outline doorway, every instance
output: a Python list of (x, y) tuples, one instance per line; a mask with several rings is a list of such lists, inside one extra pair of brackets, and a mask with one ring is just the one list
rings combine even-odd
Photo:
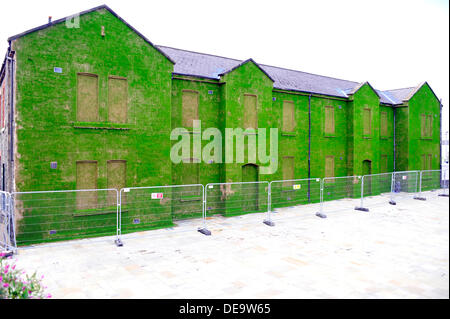
[[(241, 190), (242, 194), (242, 208), (244, 213), (258, 211), (259, 191), (259, 184), (255, 183), (251, 183), (249, 184), (242, 184)], [(247, 164), (242, 167), (242, 182), (246, 183), (251, 182), (258, 182), (259, 179), (258, 174), (258, 166), (254, 164)]]

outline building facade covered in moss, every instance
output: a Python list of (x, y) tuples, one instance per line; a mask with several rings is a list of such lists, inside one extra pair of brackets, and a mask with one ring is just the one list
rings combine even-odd
[[(44, 25), (9, 38), (9, 48), (1, 68), (0, 79), (1, 169), (2, 189), (10, 192), (134, 187), (159, 185), (205, 184), (213, 182), (261, 181), (360, 175), (387, 172), (440, 168), (440, 125), (441, 103), (427, 82), (409, 88), (379, 91), (367, 82), (361, 83), (260, 64), (251, 59), (245, 61), (155, 45), (109, 8), (103, 5)], [(170, 138), (173, 128), (185, 127), (194, 136), (193, 120), (200, 120), (202, 128), (217, 128), (225, 134), (225, 128), (278, 128), (277, 168), (270, 174), (260, 174), (261, 167), (266, 165), (245, 156), (245, 162), (203, 161), (193, 155), (176, 164), (171, 161), (170, 153), (175, 141)], [(208, 140), (201, 140), (203, 147)]]

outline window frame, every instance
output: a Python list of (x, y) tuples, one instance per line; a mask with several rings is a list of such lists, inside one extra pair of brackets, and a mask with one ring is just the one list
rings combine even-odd
[[(181, 126), (182, 126), (189, 130), (189, 129), (193, 131), (194, 129), (194, 121), (199, 120), (200, 120), (200, 94), (198, 90), (184, 89), (182, 90), (181, 103)], [(184, 98), (184, 94), (186, 93), (195, 93), (197, 98), (196, 113), (197, 119), (192, 118), (190, 122), (191, 122), (190, 125), (185, 125), (187, 122), (184, 117), (185, 112), (184, 111), (184, 102), (183, 104)]]
[[(248, 129), (250, 128), (255, 130), (256, 133), (258, 129), (258, 96), (255, 94), (248, 93), (244, 93), (243, 109), (242, 124), (244, 130)], [(247, 127), (246, 108), (247, 110), (246, 105), (245, 100), (246, 102), (246, 97), (254, 97), (255, 99), (255, 117), (254, 121), (255, 127)]]
[[(77, 82), (76, 89), (76, 111), (75, 115), (76, 119), (76, 122), (80, 122), (95, 123), (100, 121), (100, 93), (99, 76), (98, 74), (82, 72), (77, 72), (76, 75), (76, 84)], [(97, 99), (96, 100), (96, 107), (97, 109), (96, 120), (81, 120), (79, 117), (79, 76), (83, 76), (96, 78), (97, 82), (96, 95)]]
[[(362, 120), (363, 130), (362, 129), (363, 138), (371, 138), (372, 134), (372, 109), (368, 107), (364, 107), (366, 108), (363, 108), (363, 116)], [(366, 131), (367, 129), (365, 118), (365, 115), (367, 111), (368, 113), (368, 132)]]
[[(289, 133), (295, 133), (296, 131), (295, 109), (295, 105), (294, 101), (290, 100), (285, 100), (283, 101), (282, 114), (282, 132)], [(285, 123), (285, 116), (286, 112), (284, 111), (287, 109), (286, 105), (290, 105), (292, 108), (292, 117), (287, 121), (290, 121), (289, 125), (285, 125), (289, 123)], [(288, 128), (285, 126), (289, 126)], [(290, 115), (291, 114), (286, 114), (288, 115)]]
[[(123, 124), (127, 124), (128, 122), (128, 111), (129, 102), (128, 104), (129, 93), (129, 89), (128, 78), (126, 77), (112, 75), (108, 75), (108, 88), (107, 97), (108, 117), (108, 123)], [(126, 83), (126, 88), (125, 109), (125, 120), (121, 122), (115, 122), (111, 121), (111, 116), (110, 110), (111, 112), (110, 105), (110, 80), (118, 80), (125, 81)]]

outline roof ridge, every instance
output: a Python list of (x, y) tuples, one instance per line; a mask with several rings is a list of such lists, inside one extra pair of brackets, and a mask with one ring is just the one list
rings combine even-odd
[(226, 57), (213, 54), (205, 53), (189, 50), (177, 48), (161, 45), (154, 45), (157, 47), (161, 48), (165, 48), (182, 51), (187, 52), (204, 55), (210, 56), (227, 59), (229, 60), (233, 60), (241, 62), (247, 61), (245, 60), (238, 59)]
[(328, 76), (317, 74), (309, 72), (302, 71), (288, 68), (275, 66), (271, 65), (261, 64), (258, 65), (264, 66), (291, 71), (296, 72), (312, 75), (326, 78), (343, 81), (350, 82), (357, 84), (363, 83), (365, 82), (360, 82), (351, 80), (347, 80), (339, 78)]
[[(343, 81), (350, 82), (357, 84), (362, 83), (360, 82), (351, 80), (347, 80), (339, 78), (328, 76), (312, 73), (293, 69), (282, 67), (265, 64), (258, 63), (258, 65), (280, 69), (308, 74), (321, 77), (337, 80)], [(216, 57), (243, 62), (249, 60), (243, 60), (221, 56), (213, 54), (206, 53), (195, 51), (177, 48), (161, 45), (156, 45), (157, 47), (183, 51), (192, 53)]]
[(412, 87), (398, 88), (396, 89), (382, 90), (382, 92), (399, 91), (398, 90), (413, 89), (417, 87), (418, 86), (416, 86)]

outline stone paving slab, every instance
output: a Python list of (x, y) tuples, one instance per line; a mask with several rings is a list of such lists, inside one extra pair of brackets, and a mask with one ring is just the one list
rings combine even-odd
[(271, 227), (262, 224), (266, 214), (255, 214), (227, 218), (218, 216), (206, 220), (213, 236), (205, 236), (195, 231), (198, 220), (183, 221), (171, 230), (160, 230), (123, 235), (124, 247), (116, 247), (113, 243), (114, 238), (90, 239), (22, 248), (14, 258), (18, 266), (28, 271), (46, 275), (44, 281), (54, 298), (280, 298), (449, 298), (449, 198), (437, 197), (437, 192), (423, 192), (428, 201), (418, 201), (407, 197), (399, 199), (396, 206), (389, 205), (381, 195), (364, 201), (371, 211), (365, 212), (352, 210), (360, 202), (355, 200), (327, 202), (324, 207), (327, 218), (321, 219), (315, 216), (320, 204), (315, 204), (279, 209), (272, 216), (277, 226)]

